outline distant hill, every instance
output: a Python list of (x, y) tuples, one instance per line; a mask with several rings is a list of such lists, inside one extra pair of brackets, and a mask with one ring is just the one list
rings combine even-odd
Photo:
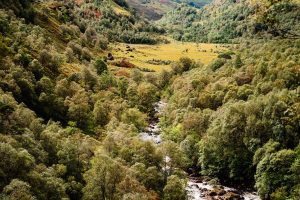
[(297, 37), (300, 29), (299, 23), (300, 9), (298, 1), (279, 1), (273, 4), (268, 1), (230, 0), (216, 0), (199, 10), (185, 5), (181, 5), (175, 8), (172, 12), (168, 12), (160, 21), (163, 26), (168, 28), (170, 33), (175, 39), (185, 41), (211, 42), (224, 43), (230, 42), (234, 39), (242, 37), (251, 37), (256, 36), (260, 37), (265, 36)]
[(137, 14), (146, 18), (149, 20), (158, 20), (162, 18), (164, 14), (171, 11), (171, 10), (175, 9), (178, 4), (184, 3), (188, 6), (193, 7), (200, 8), (206, 5), (212, 1), (210, 0), (127, 0), (128, 4), (132, 9), (136, 11)]

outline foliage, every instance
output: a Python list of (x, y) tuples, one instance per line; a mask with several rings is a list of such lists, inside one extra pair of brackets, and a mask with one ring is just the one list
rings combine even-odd
[[(209, 65), (193, 69), (171, 79), (170, 84), (165, 93), (168, 99), (168, 105), (163, 115), (161, 124), (163, 128), (164, 137), (175, 142), (181, 146), (194, 168), (198, 167), (201, 174), (218, 180), (222, 183), (229, 184), (238, 184), (245, 187), (255, 186), (263, 199), (295, 199), (297, 195), (297, 189), (299, 184), (295, 181), (298, 177), (298, 166), (299, 124), (299, 98), (297, 94), (299, 79), (299, 72), (294, 71), (299, 67), (299, 59), (295, 59), (291, 64), (289, 59), (296, 58), (299, 53), (299, 40), (286, 40), (268, 41), (252, 40), (231, 47), (232, 52), (240, 52), (236, 54), (231, 54), (231, 59), (219, 58)], [(284, 57), (288, 53), (290, 57)], [(177, 74), (175, 70), (171, 72)]]
[(251, 1), (247, 0), (235, 1), (223, 0), (225, 1), (215, 1), (200, 10), (183, 5), (178, 6), (175, 10), (168, 13), (160, 20), (160, 24), (166, 27), (175, 40), (187, 41), (225, 43), (231, 43), (237, 41), (237, 38), (242, 38), (246, 37), (250, 38), (257, 37), (262, 37), (266, 38), (273, 37), (288, 37), (290, 38), (299, 37), (299, 19), (295, 16), (299, 16), (300, 9), (298, 4), (289, 0), (285, 1)]
[(107, 71), (107, 66), (105, 62), (101, 59), (97, 59), (95, 62), (94, 67), (95, 65), (96, 70), (98, 75), (100, 75), (104, 72)]
[[(100, 1), (97, 7), (90, 0), (77, 5), (74, 1), (67, 1), (63, 4), (59, 1), (40, 1), (32, 4), (28, 1), (9, 1), (12, 5), (0, 0), (1, 8), (9, 8), (15, 11), (0, 9), (1, 34), (0, 39), (0, 162), (0, 199), (136, 199), (155, 200), (163, 197), (163, 189), (166, 184), (163, 177), (163, 160), (156, 146), (150, 142), (143, 142), (137, 136), (148, 124), (148, 120), (153, 117), (155, 103), (159, 100), (160, 92), (158, 86), (159, 75), (135, 77), (118, 77), (103, 58), (103, 50), (108, 49), (108, 41), (121, 41), (120, 35), (113, 32), (133, 28), (131, 38), (139, 38), (138, 42), (150, 41), (155, 44), (151, 31), (156, 31), (154, 24), (145, 34), (148, 25), (145, 21), (144, 30), (134, 26), (144, 20), (130, 16), (118, 16), (112, 11), (113, 2)], [(21, 19), (27, 8), (34, 8), (36, 14), (33, 22)], [(102, 20), (96, 20), (97, 16), (93, 16), (95, 9), (102, 12)], [(143, 175), (134, 167), (140, 164), (146, 167)]]

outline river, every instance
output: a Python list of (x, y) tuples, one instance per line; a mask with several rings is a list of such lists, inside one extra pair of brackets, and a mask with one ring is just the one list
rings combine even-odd
[[(231, 188), (220, 185), (212, 185), (205, 181), (200, 177), (194, 177), (190, 176), (188, 180), (186, 190), (187, 192), (188, 200), (224, 200), (228, 199), (237, 200), (260, 200), (259, 196), (254, 192), (246, 192), (238, 190), (234, 188)], [(161, 130), (159, 126), (159, 117), (162, 113), (167, 104), (163, 101), (159, 101), (159, 102), (155, 104), (155, 110), (157, 118), (154, 118), (149, 125), (144, 131), (139, 134), (140, 139), (147, 141), (152, 141), (156, 144), (159, 144), (163, 142), (160, 134)]]

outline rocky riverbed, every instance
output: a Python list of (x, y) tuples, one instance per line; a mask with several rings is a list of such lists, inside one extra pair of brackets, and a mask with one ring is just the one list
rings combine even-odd
[(254, 192), (246, 192), (231, 188), (220, 185), (213, 185), (204, 180), (200, 177), (194, 177), (190, 176), (189, 179), (186, 190), (187, 190), (189, 200), (260, 200), (259, 196)]
[[(220, 185), (216, 185), (210, 184), (205, 180), (201, 177), (190, 176), (188, 180), (186, 189), (188, 197), (188, 200), (260, 200), (259, 196), (254, 192), (247, 192), (227, 187)], [(163, 142), (161, 136), (160, 137), (161, 130), (159, 126), (159, 117), (153, 119), (149, 125), (144, 131), (139, 134), (141, 140), (149, 141), (153, 141), (154, 143), (159, 144)], [(157, 115), (161, 114), (166, 105), (167, 104), (161, 101), (155, 104), (155, 110)]]

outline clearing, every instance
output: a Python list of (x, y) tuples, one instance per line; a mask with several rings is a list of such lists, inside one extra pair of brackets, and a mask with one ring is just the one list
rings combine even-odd
[(153, 71), (171, 70), (171, 62), (178, 61), (182, 57), (188, 57), (204, 64), (208, 64), (209, 63), (218, 56), (218, 54), (226, 49), (225, 45), (215, 44), (210, 44), (185, 42), (181, 42), (172, 40), (170, 43), (166, 44), (149, 45), (133, 44), (123, 44), (125, 43), (114, 44), (111, 51), (115, 59), (116, 60), (120, 60), (125, 59), (129, 62), (133, 64), (137, 67), (147, 69)]

